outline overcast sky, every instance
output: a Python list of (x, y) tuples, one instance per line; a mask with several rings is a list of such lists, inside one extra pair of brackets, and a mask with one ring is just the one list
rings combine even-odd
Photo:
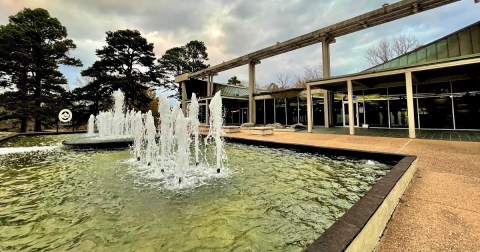
[[(74, 87), (81, 70), (91, 65), (96, 59), (95, 50), (105, 45), (105, 32), (123, 29), (137, 29), (150, 43), (154, 43), (156, 57), (160, 58), (167, 49), (183, 45), (192, 40), (203, 40), (207, 46), (210, 60), (206, 63), (214, 65), (243, 55), (291, 38), (364, 13), (379, 8), (384, 3), (396, 3), (392, 0), (310, 0), (267, 0), (263, 1), (245, 0), (171, 0), (116, 1), (112, 0), (0, 0), (0, 24), (6, 24), (9, 16), (15, 14), (24, 8), (45, 8), (67, 28), (69, 38), (73, 39), (78, 48), (70, 53), (83, 61), (84, 68), (62, 67), (61, 71), (66, 75), (70, 86)], [(347, 74), (359, 71), (369, 67), (363, 55), (367, 48), (382, 40), (401, 34), (415, 35), (423, 45), (479, 20), (480, 14), (480, 4), (474, 4), (474, 0), (463, 0), (458, 2), (355, 33), (337, 38), (335, 43), (331, 45), (331, 66), (333, 75)], [(260, 85), (276, 82), (278, 72), (291, 75), (302, 74), (305, 67), (321, 64), (321, 45), (317, 44), (264, 60), (257, 67), (256, 78)], [(214, 82), (225, 82), (229, 77), (236, 75), (242, 80), (248, 80), (247, 66), (243, 66), (221, 73), (215, 77)]]

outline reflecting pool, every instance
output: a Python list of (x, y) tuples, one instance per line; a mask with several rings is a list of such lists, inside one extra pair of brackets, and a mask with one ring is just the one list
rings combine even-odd
[(299, 251), (316, 238), (361, 197), (373, 183), (391, 169), (388, 165), (369, 160), (354, 160), (343, 157), (333, 158), (297, 152), (284, 149), (272, 149), (238, 144), (226, 143), (228, 176), (221, 176), (193, 189), (170, 190), (161, 186), (155, 177), (148, 177), (132, 163), (130, 151), (94, 151), (76, 152), (64, 149), (59, 144), (73, 135), (16, 138), (1, 145), (0, 149), (38, 146), (52, 147), (33, 152), (26, 148), (25, 152), (0, 155), (0, 250), (41, 250), (45, 249), (108, 250), (116, 251), (157, 249), (163, 251), (208, 251), (212, 250), (257, 251), (276, 250)]

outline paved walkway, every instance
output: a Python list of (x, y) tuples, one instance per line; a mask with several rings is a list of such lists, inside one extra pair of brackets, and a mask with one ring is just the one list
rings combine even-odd
[(354, 136), (335, 134), (319, 134), (280, 132), (275, 132), (273, 136), (254, 136), (243, 132), (229, 134), (229, 137), (234, 137), (282, 142), (309, 144), (319, 146), (409, 154), (417, 155), (418, 159), (417, 163), (418, 169), (410, 186), (402, 198), (390, 222), (380, 243), (377, 247), (376, 251), (479, 251), (480, 245), (480, 142), (465, 142), (379, 137)]
[[(467, 141), (480, 142), (480, 131), (450, 130), (416, 130), (416, 137), (419, 139), (443, 140), (456, 141)], [(408, 129), (390, 129), (368, 128), (370, 129), (362, 128), (355, 128), (355, 134), (361, 136), (372, 136), (385, 137), (404, 138), (408, 138)], [(328, 134), (337, 134), (348, 135), (349, 131), (348, 127), (332, 127), (328, 128), (316, 126), (312, 131), (313, 133)], [(306, 131), (301, 131), (306, 133)]]

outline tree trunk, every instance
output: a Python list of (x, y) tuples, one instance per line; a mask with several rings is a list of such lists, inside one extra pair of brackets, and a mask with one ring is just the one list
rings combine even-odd
[(41, 80), (38, 76), (38, 73), (37, 76), (35, 78), (35, 85), (34, 100), (35, 110), (41, 112), (39, 113), (35, 113), (35, 118), (34, 116), (35, 121), (34, 128), (34, 132), (40, 132), (41, 130), (41, 122), (40, 113), (44, 111), (40, 111), (40, 107), (41, 103), (40, 98), (41, 93), (41, 89), (40, 84), (41, 86)]
[(27, 131), (27, 125), (28, 121), (27, 118), (21, 118), (20, 121), (20, 132), (23, 133)]

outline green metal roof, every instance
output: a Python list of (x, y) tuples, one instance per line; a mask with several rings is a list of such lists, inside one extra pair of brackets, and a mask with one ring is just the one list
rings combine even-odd
[(457, 58), (480, 53), (480, 21), (473, 24), (435, 41), (420, 47), (410, 52), (393, 59), (387, 62), (368, 69), (362, 72), (375, 72), (401, 68), (412, 66), (416, 66), (441, 61), (447, 60), (451, 58)]
[(236, 86), (224, 84), (221, 84), (215, 83), (214, 92), (215, 93), (219, 91), (221, 91), (221, 95), (224, 96), (248, 96), (248, 88), (246, 87), (240, 86)]

